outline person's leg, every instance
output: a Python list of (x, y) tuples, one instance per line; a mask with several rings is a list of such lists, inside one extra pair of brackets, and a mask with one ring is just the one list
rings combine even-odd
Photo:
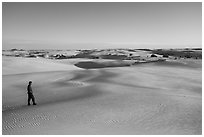
[(35, 100), (34, 94), (33, 96), (32, 94), (32, 99), (33, 105), (36, 105)]
[(30, 105), (30, 102), (31, 98), (29, 94), (28, 95), (28, 105)]

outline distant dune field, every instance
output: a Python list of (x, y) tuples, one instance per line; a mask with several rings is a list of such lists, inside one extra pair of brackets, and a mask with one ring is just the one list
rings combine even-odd
[[(6, 135), (10, 134), (15, 135), (33, 135), (48, 134), (52, 135), (65, 134), (70, 135), (74, 134), (109, 135), (141, 135), (147, 135), (164, 134), (171, 135), (180, 134), (185, 135), (198, 134), (202, 134), (202, 61), (193, 59), (151, 63), (142, 64), (124, 67), (113, 67), (93, 69), (83, 69), (77, 67), (73, 64), (84, 61), (80, 59), (60, 60), (52, 60), (37, 58), (29, 58), (3, 57), (2, 64), (3, 62), (2, 89), (2, 134)], [(33, 80), (33, 88), (37, 103), (37, 106), (27, 106), (27, 100), (26, 87), (29, 80)]]

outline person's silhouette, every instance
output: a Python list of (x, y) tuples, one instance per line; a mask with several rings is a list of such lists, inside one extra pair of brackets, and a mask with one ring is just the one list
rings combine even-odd
[(36, 106), (35, 99), (35, 98), (33, 94), (32, 87), (31, 88), (32, 81), (29, 81), (29, 83), (27, 87), (27, 92), (28, 90), (27, 94), (28, 92), (28, 105), (30, 105), (30, 100), (32, 100), (34, 106), (35, 104)]

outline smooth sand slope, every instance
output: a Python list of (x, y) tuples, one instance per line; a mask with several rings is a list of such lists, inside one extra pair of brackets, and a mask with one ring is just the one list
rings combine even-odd
[[(64, 63), (61, 61), (50, 60), (3, 57), (3, 82), (2, 95), (3, 99), (2, 126), (2, 131), (4, 135), (9, 134), (118, 134), (201, 134), (202, 130), (202, 77), (201, 61), (197, 61), (193, 67), (190, 60), (191, 66), (185, 63), (184, 65), (172, 64), (174, 65), (152, 63), (127, 67), (121, 67), (97, 69), (79, 69), (67, 61)], [(27, 100), (26, 87), (29, 80), (33, 80), (33, 89), (38, 105), (36, 106), (26, 106)], [(18, 61), (23, 62), (25, 66), (29, 66), (29, 71), (24, 72), (27, 68), (19, 65)], [(44, 65), (40, 66), (41, 62)]]

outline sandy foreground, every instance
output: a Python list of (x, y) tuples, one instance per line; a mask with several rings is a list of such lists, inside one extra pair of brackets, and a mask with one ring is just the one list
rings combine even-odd
[[(169, 62), (161, 63), (152, 63), (137, 65), (129, 67), (118, 67), (98, 69), (82, 69), (72, 65), (80, 60), (72, 60), (60, 61), (44, 59), (39, 59), (7, 57), (2, 57), (3, 74), (2, 79), (2, 135), (11, 134), (15, 135), (18, 134), (48, 134), (70, 134), (97, 134), (114, 135), (127, 134), (143, 134), (147, 135), (156, 134), (202, 134), (202, 77), (201, 60), (179, 61), (176, 63)], [(29, 80), (33, 80), (33, 89), (38, 106), (27, 106), (27, 95), (26, 87)]]

